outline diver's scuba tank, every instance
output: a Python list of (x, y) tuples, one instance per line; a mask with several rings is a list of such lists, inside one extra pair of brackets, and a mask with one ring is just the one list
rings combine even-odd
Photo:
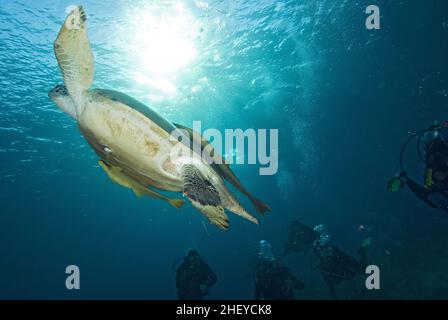
[(172, 264), (172, 271), (175, 273), (180, 261), (181, 262), (182, 260), (182, 263), (186, 261), (191, 254), (197, 254), (198, 257), (202, 259), (202, 258), (197, 251), (197, 250), (190, 248), (188, 248), (185, 256), (177, 258)]
[[(444, 141), (448, 142), (448, 121), (445, 121), (441, 124), (436, 123), (425, 128), (410, 135), (403, 145), (400, 152), (399, 160), (400, 172), (396, 174), (388, 180), (387, 185), (387, 190), (391, 192), (396, 192), (402, 190), (404, 187), (406, 182), (407, 176), (403, 163), (403, 158), (404, 152), (406, 148), (411, 141), (416, 138), (417, 140), (417, 153), (421, 161), (425, 162), (422, 152), (421, 147), (422, 139), (426, 144), (436, 139), (441, 139)], [(432, 171), (428, 169), (425, 173), (425, 188), (429, 189), (432, 185)]]
[(314, 249), (318, 254), (321, 257), (330, 254), (331, 244), (332, 239), (327, 229), (327, 227), (321, 224), (314, 227), (314, 231), (316, 232), (317, 238), (314, 242), (313, 245)]
[(259, 250), (258, 257), (261, 259), (267, 260), (268, 261), (273, 262), (276, 260), (274, 254), (273, 256), (271, 245), (265, 240), (261, 240), (259, 244)]
[(314, 231), (315, 231), (319, 239), (315, 240), (315, 245), (320, 245), (318, 246), (324, 247), (328, 246), (331, 241), (331, 237), (328, 232), (327, 227), (321, 224), (314, 227)]

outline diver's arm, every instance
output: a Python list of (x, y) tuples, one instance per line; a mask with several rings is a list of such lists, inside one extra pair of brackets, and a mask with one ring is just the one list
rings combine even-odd
[(426, 203), (426, 204), (432, 208), (437, 208), (428, 198), (428, 194), (431, 192), (427, 189), (426, 189), (413, 180), (409, 178), (406, 179), (406, 184), (411, 191), (421, 200)]
[(213, 286), (217, 281), (217, 277), (213, 270), (211, 269), (209, 265), (204, 262), (203, 263), (205, 278), (205, 283), (209, 288)]
[(183, 263), (177, 270), (176, 277), (176, 288), (178, 289), (183, 286), (182, 285), (185, 279), (185, 267)]
[(209, 268), (210, 269), (210, 273), (208, 279), (207, 286), (210, 287), (214, 285), (217, 281), (217, 277), (215, 273)]

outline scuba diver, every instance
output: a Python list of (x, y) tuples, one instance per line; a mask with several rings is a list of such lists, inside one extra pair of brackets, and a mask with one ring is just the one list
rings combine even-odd
[(176, 279), (177, 297), (181, 300), (202, 300), (209, 293), (209, 289), (216, 283), (217, 279), (216, 275), (205, 261), (204, 261), (196, 250), (190, 249), (187, 254), (187, 256), (183, 258), (184, 260), (177, 270)]
[[(392, 192), (396, 192), (402, 190), (405, 185), (421, 200), (427, 204), (431, 208), (448, 211), (448, 120), (441, 124), (435, 124), (421, 130), (411, 135), (402, 146), (399, 161), (401, 171), (388, 181), (387, 189)], [(419, 157), (425, 165), (424, 183), (420, 184), (408, 177), (403, 165), (403, 155), (407, 146), (415, 137), (417, 140), (417, 153)], [(422, 153), (421, 146), (423, 140), (424, 146), (424, 156)]]
[(294, 290), (302, 290), (304, 286), (303, 282), (299, 280), (291, 273), (290, 269), (279, 264), (272, 253), (271, 246), (266, 240), (260, 240), (260, 248), (258, 256), (258, 260), (255, 267), (255, 289), (254, 298), (257, 300), (294, 300)]
[(317, 237), (316, 233), (313, 229), (302, 223), (298, 220), (294, 220), (290, 225), (288, 239), (285, 245), (284, 250), (284, 255), (289, 255), (291, 252), (300, 253), (304, 252), (306, 254), (309, 252), (313, 245), (313, 244)]
[(368, 238), (363, 241), (362, 246), (358, 249), (359, 261), (342, 251), (336, 246), (331, 243), (332, 239), (324, 225), (319, 225), (314, 228), (317, 238), (313, 244), (313, 249), (314, 257), (318, 258), (318, 263), (316, 267), (320, 272), (328, 288), (333, 299), (338, 299), (335, 286), (346, 280), (353, 280), (357, 275), (364, 274), (367, 264), (367, 250), (371, 243), (371, 238)]

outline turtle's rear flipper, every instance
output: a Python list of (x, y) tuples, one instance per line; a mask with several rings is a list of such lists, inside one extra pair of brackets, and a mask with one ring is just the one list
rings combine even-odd
[(111, 166), (102, 160), (99, 160), (98, 162), (100, 166), (106, 173), (112, 181), (123, 187), (131, 189), (137, 197), (147, 196), (152, 198), (159, 199), (166, 201), (176, 208), (180, 208), (184, 203), (184, 199), (172, 199), (165, 196), (151, 189), (130, 177), (123, 172), (122, 168), (115, 166)]
[(218, 192), (211, 182), (205, 178), (203, 174), (193, 164), (187, 164), (182, 167), (183, 189), (184, 194), (188, 197), (195, 208), (196, 208), (208, 218), (211, 223), (223, 229), (228, 229), (229, 225), (229, 221), (224, 211)]
[(266, 204), (257, 198), (252, 196), (249, 193), (249, 198), (259, 213), (263, 214), (266, 212), (272, 212), (272, 209)]

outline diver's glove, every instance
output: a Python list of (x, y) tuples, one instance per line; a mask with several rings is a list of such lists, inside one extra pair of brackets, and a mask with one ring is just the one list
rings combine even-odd
[(407, 177), (407, 173), (405, 171), (401, 171), (401, 172), (395, 175), (390, 179), (389, 180), (387, 184), (387, 190), (390, 192), (396, 192), (401, 191), (404, 187), (408, 179)]

